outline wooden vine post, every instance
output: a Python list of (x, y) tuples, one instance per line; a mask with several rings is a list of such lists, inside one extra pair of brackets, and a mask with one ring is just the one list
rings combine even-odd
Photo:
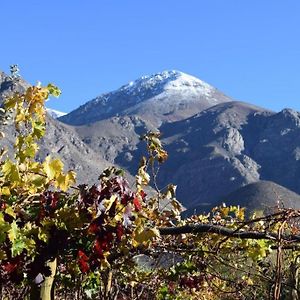
[(54, 281), (56, 273), (57, 263), (57, 259), (53, 259), (55, 260), (50, 260), (46, 262), (45, 266), (50, 268), (51, 274), (51, 275), (45, 277), (43, 281), (40, 285), (34, 282), (31, 287), (30, 293), (29, 300), (53, 300), (55, 299), (54, 286)]
[(43, 300), (54, 300), (54, 287), (53, 285), (56, 272), (57, 263), (57, 259), (55, 258), (54, 260), (50, 261), (48, 261), (45, 265), (49, 267), (51, 271), (51, 275), (47, 277), (45, 277), (45, 279), (41, 286), (40, 291), (40, 298)]

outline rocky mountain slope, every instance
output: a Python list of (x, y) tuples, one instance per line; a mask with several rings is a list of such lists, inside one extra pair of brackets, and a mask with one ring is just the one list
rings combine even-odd
[[(246, 212), (248, 215), (255, 212), (263, 211), (266, 215), (275, 212), (279, 208), (287, 208), (300, 209), (300, 195), (295, 193), (288, 189), (282, 186), (270, 181), (266, 181), (262, 180), (257, 182), (251, 183), (240, 188), (225, 196), (224, 195), (218, 204), (226, 203), (227, 206), (232, 205), (239, 205), (246, 208)], [(196, 214), (204, 211), (209, 212), (215, 205), (207, 205), (203, 204), (192, 208), (184, 212), (184, 215)]]
[(228, 205), (240, 205), (246, 207), (249, 212), (261, 210), (265, 211), (265, 213), (269, 213), (273, 212), (278, 208), (289, 208), (300, 209), (300, 195), (295, 193), (284, 187), (273, 182), (269, 181), (261, 181), (252, 183), (242, 187), (227, 195), (221, 199)]
[[(46, 134), (41, 143), (40, 158), (44, 158), (47, 155), (55, 156), (59, 155), (64, 163), (66, 170), (72, 169), (77, 172), (78, 183), (89, 183), (96, 182), (99, 175), (103, 169), (111, 165), (110, 163), (97, 154), (80, 139), (72, 127), (61, 123), (48, 116)], [(14, 86), (8, 76), (1, 72), (0, 75), (0, 105), (4, 98), (10, 95), (15, 91), (22, 92), (30, 85), (20, 78)], [(13, 126), (6, 126), (2, 129), (6, 134), (5, 139), (1, 140), (1, 146), (6, 146), (11, 149), (14, 142), (15, 133), (14, 132)], [(88, 181), (86, 174), (89, 174)]]
[(300, 114), (290, 109), (286, 109), (278, 113), (271, 112), (251, 105), (239, 102), (232, 102), (217, 105), (198, 114), (191, 118), (178, 122), (172, 126), (168, 124), (160, 128), (165, 134), (165, 141), (168, 150), (173, 156), (166, 165), (166, 171), (161, 178), (162, 183), (169, 181), (180, 183), (178, 190), (178, 196), (189, 208), (201, 203), (217, 203), (225, 195), (247, 184), (261, 180), (267, 180), (275, 182), (295, 192), (300, 193), (299, 175), (300, 171), (299, 157), (300, 141)]

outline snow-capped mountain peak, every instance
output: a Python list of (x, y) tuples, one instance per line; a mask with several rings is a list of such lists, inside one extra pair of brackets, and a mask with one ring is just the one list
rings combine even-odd
[(203, 95), (208, 96), (215, 90), (213, 87), (197, 78), (179, 71), (175, 70), (165, 71), (158, 73), (150, 75), (144, 76), (121, 87), (118, 91), (121, 91), (133, 96), (138, 94), (140, 97), (147, 93), (151, 90), (151, 92), (157, 94), (161, 93), (165, 91), (175, 90), (179, 90), (194, 89), (199, 93), (203, 92)]
[(220, 103), (225, 102), (232, 101), (232, 99), (223, 94), (213, 87), (197, 78), (179, 71), (172, 70), (158, 73), (142, 77), (125, 85), (114, 91), (100, 95), (62, 118), (60, 120), (66, 123), (76, 125), (81, 125), (94, 122), (115, 116), (124, 115), (137, 115), (144, 118), (151, 119), (153, 125), (158, 126), (165, 122), (169, 122), (183, 119), (191, 116), (202, 110)]
[(55, 119), (63, 116), (67, 114), (67, 113), (55, 110), (50, 108), (46, 108), (47, 113), (53, 118)]

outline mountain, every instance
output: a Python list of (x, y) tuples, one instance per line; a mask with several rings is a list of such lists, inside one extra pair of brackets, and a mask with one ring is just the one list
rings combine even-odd
[[(165, 71), (149, 76), (144, 76), (128, 84), (123, 86), (117, 90), (100, 96), (88, 102), (72, 112), (58, 119), (68, 124), (77, 125), (75, 128), (81, 139), (104, 158), (108, 160), (112, 163), (117, 163), (128, 169), (134, 174), (137, 168), (137, 156), (133, 161), (132, 151), (141, 149), (140, 136), (150, 130), (157, 130), (163, 123), (170, 123), (187, 118), (204, 109), (215, 105), (233, 100), (208, 84), (194, 77), (178, 71)], [(140, 151), (139, 155), (145, 154), (145, 151)]]
[[(260, 165), (246, 153), (244, 140), (240, 133), (241, 129), (247, 125), (249, 119), (256, 114), (257, 118), (273, 114), (261, 108), (244, 103), (231, 101), (218, 104), (200, 112), (193, 117), (176, 122), (165, 123), (159, 129), (162, 133), (162, 141), (169, 153), (169, 160), (161, 167), (158, 179), (161, 187), (171, 182), (178, 185), (177, 192), (178, 198), (187, 208), (196, 206), (200, 203), (215, 203), (222, 196), (246, 184), (260, 180)], [(137, 116), (117, 116), (93, 123), (88, 125), (75, 127), (76, 131), (84, 142), (105, 159), (120, 165), (133, 174), (137, 171), (139, 158), (146, 153), (144, 142), (140, 141), (139, 136), (151, 128), (151, 123), (144, 120)], [(253, 134), (257, 132), (255, 128)], [(248, 130), (247, 134), (251, 135)]]
[[(290, 199), (287, 205), (297, 204), (297, 198), (300, 191), (300, 113), (290, 109), (275, 112), (240, 101), (234, 101), (216, 89), (196, 78), (177, 71), (166, 71), (149, 76), (145, 76), (130, 83), (113, 92), (104, 94), (88, 102), (72, 112), (58, 119), (48, 118), (48, 132), (42, 144), (42, 157), (49, 153), (62, 156), (68, 168), (76, 169), (81, 180), (85, 181), (98, 175), (101, 168), (115, 163), (135, 175), (140, 157), (146, 153), (145, 144), (138, 138), (146, 131), (159, 129), (162, 133), (162, 142), (169, 154), (169, 159), (161, 168), (157, 177), (158, 185), (162, 187), (171, 182), (177, 185), (177, 197), (188, 210), (203, 209), (217, 205), (224, 201), (231, 203), (229, 198), (250, 208), (262, 207), (266, 204), (275, 204), (271, 200), (276, 198), (269, 191), (274, 190)], [(22, 85), (12, 87), (4, 77), (1, 82), (2, 95), (22, 88)], [(252, 197), (248, 190), (259, 191)], [(258, 198), (264, 198), (261, 203)], [(8, 139), (14, 135), (8, 135)]]
[[(130, 169), (131, 173), (135, 174), (138, 166), (138, 162), (142, 155), (145, 155), (146, 150), (140, 140), (140, 136), (151, 130), (158, 130), (149, 121), (145, 120), (138, 116), (135, 115), (131, 116), (118, 116), (83, 126), (78, 126), (74, 128), (81, 139), (85, 143), (102, 157), (114, 164), (120, 164), (126, 169)], [(135, 153), (135, 158), (133, 159), (133, 153)], [(141, 150), (138, 154), (135, 152)]]
[(278, 208), (287, 208), (300, 209), (300, 195), (293, 192), (286, 188), (271, 181), (261, 181), (252, 183), (240, 188), (222, 198), (222, 201), (228, 205), (239, 205), (243, 207), (246, 207), (249, 212), (252, 212), (258, 210), (262, 210), (266, 213), (270, 213)]
[(53, 118), (56, 119), (65, 115), (66, 115), (66, 113), (52, 109), (48, 108), (46, 108), (47, 113)]
[[(247, 151), (247, 147), (245, 144), (244, 129), (253, 117), (260, 118), (268, 115), (272, 113), (258, 107), (242, 102), (229, 102), (219, 104), (201, 112), (190, 118), (171, 124), (166, 124), (159, 129), (163, 132), (164, 142), (167, 150), (170, 154), (170, 158), (162, 169), (159, 179), (160, 184), (165, 185), (168, 181), (178, 185), (177, 191), (179, 200), (188, 208), (197, 206), (200, 203), (205, 203), (212, 204), (218, 201), (220, 197), (240, 187), (261, 179), (260, 172), (261, 165), (256, 162)], [(252, 134), (256, 134), (255, 129)]]
[(130, 83), (113, 92), (102, 95), (88, 102), (74, 111), (59, 119), (75, 125), (75, 130), (83, 141), (103, 158), (113, 163), (119, 164), (134, 174), (137, 168), (139, 158), (145, 153), (145, 146), (139, 139), (140, 135), (150, 130), (159, 129), (163, 135), (162, 141), (168, 150), (170, 158), (161, 169), (157, 182), (163, 187), (170, 182), (178, 185), (177, 192), (178, 198), (188, 209), (200, 205), (214, 205), (225, 195), (251, 183), (263, 180), (273, 181), (300, 194), (300, 164), (300, 150), (299, 114), (292, 110), (287, 109), (278, 113), (246, 103), (234, 101), (216, 89), (196, 78), (177, 71), (167, 71), (150, 76), (145, 76)]
[[(39, 160), (50, 154), (52, 157), (59, 156), (65, 164), (65, 169), (67, 170), (71, 169), (77, 172), (78, 183), (92, 183), (96, 182), (103, 169), (111, 165), (111, 163), (102, 158), (97, 154), (80, 139), (75, 130), (71, 127), (55, 120), (49, 116), (47, 118), (47, 127), (46, 134), (40, 144)], [(17, 91), (21, 93), (25, 91), (25, 89), (30, 85), (22, 79), (17, 80), (14, 85), (10, 78), (4, 73), (0, 71), (0, 105), (4, 98)], [(4, 126), (1, 130), (5, 131), (6, 136), (5, 139), (1, 140), (1, 146), (5, 146), (12, 150), (15, 137), (15, 132), (13, 126)], [(130, 180), (133, 181), (133, 177), (129, 176)], [(88, 178), (85, 174), (89, 174)]]
[[(262, 181), (255, 182), (239, 188), (225, 196), (222, 197), (220, 201), (216, 205), (222, 205), (222, 203), (226, 203), (227, 206), (232, 205), (238, 205), (241, 207), (245, 207), (248, 214), (250, 214), (256, 211), (264, 211), (265, 215), (274, 212), (278, 208), (287, 208), (300, 209), (300, 195), (295, 193), (288, 189), (271, 181), (266, 181), (262, 180)], [(200, 213), (204, 211), (208, 212), (213, 206), (198, 205), (200, 206), (195, 207), (184, 213), (185, 216), (195, 213)]]
[(225, 195), (236, 190), (238, 188), (262, 180), (272, 181), (300, 194), (300, 114), (290, 109), (285, 109), (277, 113), (241, 102), (230, 102), (217, 105), (201, 112), (193, 117), (173, 124), (166, 124), (160, 128), (164, 135), (164, 141), (171, 156), (170, 160), (166, 164), (161, 173), (160, 183), (164, 184), (169, 181), (178, 184), (178, 198), (188, 207), (195, 207), (200, 203), (215, 204)]
[(106, 119), (117, 116), (130, 116), (134, 115), (150, 122), (153, 126), (158, 127), (165, 122), (172, 122), (186, 118), (191, 116), (197, 112), (214, 105), (232, 100), (208, 84), (194, 77), (178, 71), (166, 71), (148, 76), (144, 76), (123, 86), (117, 90), (101, 95), (81, 106), (77, 109), (59, 119), (63, 122), (72, 125), (83, 125)]

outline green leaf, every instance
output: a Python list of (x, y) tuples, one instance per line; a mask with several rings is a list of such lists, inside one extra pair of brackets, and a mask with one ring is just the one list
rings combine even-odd
[(32, 183), (35, 187), (39, 187), (43, 186), (44, 183), (45, 185), (45, 177), (42, 176), (37, 174), (34, 174), (32, 177), (31, 181)]
[(24, 149), (23, 154), (25, 157), (25, 158), (27, 157), (34, 158), (36, 154), (38, 149), (38, 145), (35, 143), (33, 143), (29, 145)]
[(32, 122), (32, 126), (33, 130), (32, 136), (37, 138), (38, 139), (42, 138), (44, 136), (45, 132), (45, 123), (41, 122)]
[(55, 97), (59, 97), (61, 93), (61, 90), (56, 86), (52, 84), (48, 84), (47, 86), (47, 90), (48, 88), (49, 93)]
[(12, 254), (13, 258), (14, 257), (21, 254), (23, 250), (24, 250), (26, 245), (25, 246), (24, 240), (20, 239), (15, 240), (12, 244), (11, 250)]
[(2, 212), (0, 212), (0, 244), (4, 242), (6, 239), (7, 233), (11, 227), (11, 225), (4, 220), (4, 216)]
[(248, 253), (249, 257), (251, 257), (253, 261), (257, 261), (267, 256), (267, 255), (270, 251), (270, 241), (262, 240), (255, 240), (257, 241), (253, 241), (253, 242), (249, 247)]

